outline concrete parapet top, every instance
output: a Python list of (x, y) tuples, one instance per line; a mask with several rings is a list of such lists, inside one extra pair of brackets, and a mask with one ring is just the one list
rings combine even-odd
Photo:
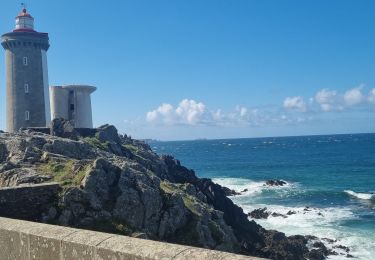
[(95, 86), (87, 85), (64, 85), (60, 86), (52, 86), (49, 88), (57, 88), (70, 90), (81, 91), (85, 91), (90, 93), (94, 92), (97, 88)]
[(194, 260), (212, 259), (223, 260), (258, 260), (261, 258), (250, 257), (211, 250), (141, 239), (111, 234), (51, 225), (5, 218), (0, 218), (0, 243), (1, 259), (7, 259), (18, 260), (29, 259), (50, 260), (54, 259), (69, 260), (73, 259), (122, 260), (130, 260), (173, 259), (180, 260), (185, 259)]

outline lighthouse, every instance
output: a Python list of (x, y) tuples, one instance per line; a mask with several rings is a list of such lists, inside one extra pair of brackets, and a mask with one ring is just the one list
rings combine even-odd
[(48, 34), (35, 31), (34, 26), (34, 19), (27, 11), (25, 7), (16, 18), (16, 24), (13, 31), (2, 35), (1, 39), (1, 43), (5, 51), (6, 73), (6, 130), (9, 132), (17, 132), (20, 128), (33, 127), (45, 127), (49, 125), (50, 121), (50, 109), (47, 64), (47, 52), (49, 48), (49, 39)]

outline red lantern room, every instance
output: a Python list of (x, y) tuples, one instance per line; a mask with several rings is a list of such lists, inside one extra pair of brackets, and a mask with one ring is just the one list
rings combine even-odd
[(21, 12), (16, 18), (16, 27), (14, 31), (29, 31), (34, 32), (34, 18), (27, 12), (26, 8), (23, 8)]

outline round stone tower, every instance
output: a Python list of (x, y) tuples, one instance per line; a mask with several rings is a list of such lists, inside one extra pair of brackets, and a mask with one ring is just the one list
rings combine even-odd
[(63, 86), (51, 86), (50, 89), (51, 97), (52, 117), (53, 119), (62, 118), (71, 121), (76, 128), (93, 128), (92, 114), (91, 99), (91, 95), (96, 89), (96, 87), (87, 85), (67, 85)]
[(5, 50), (6, 66), (6, 130), (9, 132), (14, 132), (24, 127), (46, 127), (50, 122), (50, 116), (49, 93), (48, 82), (47, 59), (46, 53), (49, 48), (49, 38), (47, 33), (41, 33), (34, 30), (34, 19), (24, 8), (16, 18), (16, 24), (15, 28), (12, 32), (2, 35), (1, 40), (1, 44)]

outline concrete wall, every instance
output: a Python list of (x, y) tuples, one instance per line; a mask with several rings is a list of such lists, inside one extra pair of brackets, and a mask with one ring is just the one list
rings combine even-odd
[[(96, 90), (96, 87), (85, 85), (68, 85), (64, 86), (50, 86), (51, 100), (52, 120), (57, 118), (61, 118), (72, 121), (76, 128), (92, 128), (93, 126), (92, 115), (91, 98), (90, 94)], [(70, 107), (73, 106), (73, 109)]]
[(47, 211), (50, 207), (57, 205), (57, 196), (60, 189), (59, 184), (55, 183), (49, 183), (45, 184), (41, 184), (12, 187), (0, 188), (0, 216), (4, 217), (8, 217), (26, 220), (39, 221), (42, 219), (42, 213)]
[(45, 106), (45, 112), (46, 122), (46, 126), (49, 126), (51, 122), (51, 111), (50, 104), (49, 85), (48, 71), (47, 56), (47, 51), (42, 49), (41, 51), (42, 59), (43, 79), (44, 94)]
[(259, 258), (248, 257), (221, 252), (185, 246), (145, 240), (123, 236), (50, 225), (4, 218), (0, 218), (0, 251), (2, 260), (29, 260), (33, 259), (44, 260), (93, 260), (115, 260), (172, 259), (179, 260), (183, 259), (192, 260), (208, 260), (212, 259), (217, 260), (241, 260), (250, 259), (254, 260)]
[(52, 119), (61, 118), (68, 120), (70, 120), (69, 117), (69, 104), (68, 100), (69, 92), (65, 89), (61, 87), (57, 86), (51, 86), (50, 89), (51, 112)]
[(76, 93), (76, 103), (77, 109), (76, 114), (75, 127), (80, 128), (93, 128), (92, 113), (91, 98), (90, 94), (93, 93), (89, 90), (84, 90), (77, 89), (75, 93)]

